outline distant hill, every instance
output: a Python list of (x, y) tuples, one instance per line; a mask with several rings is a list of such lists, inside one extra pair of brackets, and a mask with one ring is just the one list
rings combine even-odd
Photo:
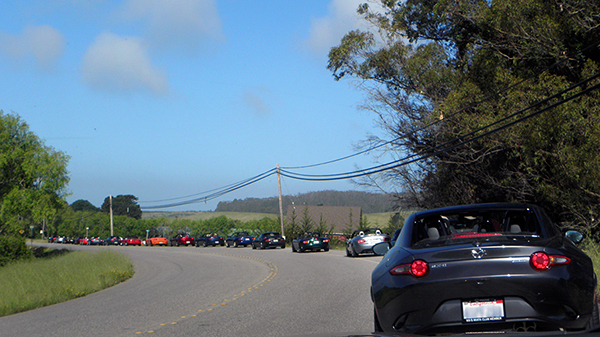
[[(356, 206), (361, 207), (363, 213), (382, 213), (394, 211), (395, 199), (392, 195), (385, 194), (355, 191), (336, 191), (328, 190), (326, 191), (311, 192), (292, 196), (282, 196), (283, 208), (285, 211), (289, 205), (305, 205), (316, 206), (320, 205), (329, 206)], [(272, 197), (268, 198), (257, 198), (235, 199), (232, 201), (225, 201), (219, 202), (215, 212), (249, 212), (258, 213), (279, 214), (279, 201), (278, 197)]]

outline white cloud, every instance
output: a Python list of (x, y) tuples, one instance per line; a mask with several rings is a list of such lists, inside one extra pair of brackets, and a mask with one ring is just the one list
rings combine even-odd
[(88, 49), (83, 59), (82, 72), (83, 81), (92, 88), (105, 91), (124, 92), (149, 91), (157, 95), (166, 94), (169, 90), (168, 80), (164, 74), (153, 66), (147, 52), (146, 48), (140, 39), (133, 37), (122, 37), (109, 33), (102, 33)]
[(222, 40), (223, 36), (221, 22), (214, 0), (128, 0), (120, 13), (121, 17), (127, 21), (141, 21), (146, 23), (145, 38), (153, 48), (160, 48), (164, 49), (179, 48), (193, 52), (197, 50), (205, 40), (210, 39)]
[(360, 19), (356, 11), (359, 5), (366, 2), (366, 0), (332, 0), (328, 7), (328, 14), (324, 17), (313, 19), (309, 31), (309, 36), (304, 42), (304, 46), (313, 54), (319, 57), (327, 54), (331, 48), (339, 44), (343, 36), (350, 31), (361, 27)]
[(32, 58), (34, 62), (41, 70), (48, 71), (53, 69), (62, 56), (65, 48), (65, 39), (59, 31), (49, 26), (37, 26), (33, 27), (26, 27), (20, 35), (13, 35), (0, 31), (0, 52), (16, 63), (22, 64), (25, 59)]

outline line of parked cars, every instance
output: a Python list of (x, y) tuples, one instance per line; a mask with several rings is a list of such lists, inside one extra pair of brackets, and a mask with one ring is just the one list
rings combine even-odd
[[(222, 246), (237, 248), (250, 246), (254, 249), (278, 248), (285, 249), (287, 240), (277, 232), (265, 232), (256, 237), (245, 231), (236, 231), (226, 238), (214, 232), (204, 233), (196, 237), (186, 234), (179, 234), (169, 239), (159, 236), (149, 238), (144, 241), (134, 237), (126, 238), (115, 236), (111, 236), (105, 239), (98, 237), (80, 237), (74, 238), (54, 236), (47, 240), (52, 243), (65, 243), (85, 245), (126, 246), (172, 246), (176, 247), (183, 246), (209, 247)], [(372, 247), (376, 244), (382, 242), (390, 242), (390, 236), (381, 232), (377, 227), (356, 230), (346, 244), (346, 250), (347, 256), (357, 257), (361, 254), (373, 254)], [(329, 251), (330, 239), (317, 232), (305, 232), (292, 241), (292, 252), (308, 252)], [(399, 231), (396, 231), (394, 238), (398, 235)]]

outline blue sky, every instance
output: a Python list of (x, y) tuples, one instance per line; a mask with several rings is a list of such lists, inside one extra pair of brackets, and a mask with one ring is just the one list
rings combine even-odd
[[(143, 207), (163, 204), (155, 201), (177, 198), (223, 187), (257, 175), (277, 166), (302, 166), (340, 158), (355, 152), (355, 145), (369, 134), (379, 134), (373, 115), (359, 109), (364, 95), (348, 80), (336, 82), (326, 68), (328, 49), (338, 44), (343, 34), (359, 27), (356, 10), (360, 0), (304, 1), (132, 0), (111, 1), (90, 0), (0, 1), (0, 71), (2, 82), (0, 109), (7, 113), (17, 113), (47, 145), (70, 156), (69, 203), (84, 198), (99, 207), (108, 195), (134, 194)], [(251, 197), (277, 196), (277, 178), (271, 177), (211, 201), (163, 210), (214, 210), (218, 202)], [(282, 193), (288, 195), (321, 190), (361, 190), (350, 181), (308, 182), (283, 178)], [(372, 166), (374, 159), (367, 154), (302, 173), (339, 173)]]

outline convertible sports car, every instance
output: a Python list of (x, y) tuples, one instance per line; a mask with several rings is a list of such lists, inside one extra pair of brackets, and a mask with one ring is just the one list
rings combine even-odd
[(256, 239), (247, 232), (243, 231), (244, 232), (236, 232), (234, 233), (226, 239), (226, 246), (229, 247), (238, 247), (242, 244), (245, 248), (246, 247), (251, 244)]
[(126, 246), (134, 245), (135, 246), (141, 246), (142, 244), (141, 240), (139, 238), (135, 238), (126, 238), (121, 241), (121, 245)]
[(326, 237), (322, 237), (320, 233), (316, 232), (302, 233), (298, 238), (292, 241), (292, 252), (318, 251), (322, 250), (326, 252), (329, 251), (329, 239)]
[(223, 246), (225, 245), (225, 241), (223, 237), (215, 233), (205, 233), (207, 234), (203, 234), (196, 238), (195, 243), (196, 247), (202, 246), (205, 247), (209, 246), (213, 246), (213, 247), (218, 245)]
[(394, 247), (386, 243), (376, 245), (373, 252), (385, 255), (372, 274), (372, 298), (374, 302), (374, 324), (376, 332), (423, 334), (486, 332), (499, 333), (522, 331), (574, 331), (599, 326), (598, 307), (595, 295), (597, 281), (590, 258), (574, 245), (584, 238), (578, 231), (567, 231), (563, 234), (551, 221), (542, 208), (533, 205), (501, 203), (459, 206), (417, 212), (407, 218)]
[(194, 239), (192, 236), (181, 234), (180, 234), (175, 237), (170, 239), (169, 241), (169, 245), (179, 247), (180, 245), (184, 245), (186, 246), (190, 245), (194, 245)]
[(275, 248), (279, 247), (284, 250), (285, 246), (285, 240), (279, 233), (275, 232), (266, 232), (260, 234), (258, 238), (255, 239), (252, 243), (252, 249), (261, 248), (259, 249), (271, 248), (271, 247)]
[(384, 242), (390, 242), (390, 236), (382, 233), (382, 231), (378, 228), (365, 228), (354, 231), (350, 239), (346, 243), (346, 256), (356, 257), (360, 254), (372, 253), (373, 246), (379, 243)]
[(156, 246), (154, 245), (162, 246), (166, 246), (168, 245), (168, 241), (166, 238), (162, 237), (153, 237), (146, 240), (146, 245), (149, 246)]

